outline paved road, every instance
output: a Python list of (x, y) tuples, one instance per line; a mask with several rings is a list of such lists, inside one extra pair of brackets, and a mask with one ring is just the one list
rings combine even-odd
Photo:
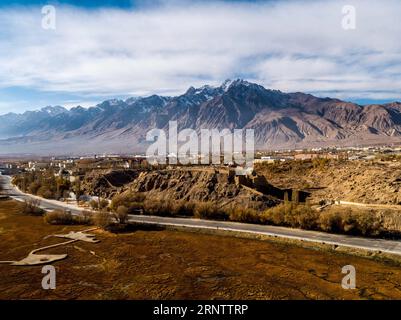
[(322, 232), (310, 231), (282, 227), (231, 222), (205, 220), (185, 218), (173, 218), (153, 216), (130, 216), (130, 221), (135, 222), (141, 222), (162, 225), (180, 226), (194, 228), (215, 229), (256, 234), (311, 242), (342, 246), (347, 247), (386, 252), (401, 255), (401, 241), (394, 241), (379, 239), (373, 239), (332, 234)]
[[(173, 218), (153, 216), (130, 215), (129, 221), (166, 226), (175, 226), (191, 228), (198, 228), (218, 230), (223, 230), (264, 235), (283, 238), (319, 243), (376, 251), (380, 251), (394, 254), (401, 255), (401, 241), (394, 241), (379, 239), (372, 239), (342, 235), (338, 235), (320, 232), (295, 229), (274, 226), (260, 225), (231, 222), (205, 220), (186, 218)], [(23, 200), (31, 198), (39, 198), (31, 195), (24, 194), (17, 190), (11, 185), (9, 176), (0, 176), (0, 183), (3, 183), (5, 189), (4, 193), (9, 195), (18, 200)], [(48, 210), (69, 208), (74, 213), (78, 214), (83, 210), (73, 205), (68, 205), (58, 201), (41, 199), (41, 206)]]
[(40, 200), (40, 207), (48, 211), (58, 209), (66, 209), (70, 210), (74, 214), (80, 214), (83, 209), (79, 208), (75, 205), (71, 204), (66, 204), (62, 202), (54, 200), (50, 200), (35, 196), (23, 193), (11, 184), (11, 177), (3, 175), (0, 175), (0, 184), (3, 190), (0, 191), (1, 194), (9, 196), (18, 201), (24, 201), (30, 199), (36, 199)]

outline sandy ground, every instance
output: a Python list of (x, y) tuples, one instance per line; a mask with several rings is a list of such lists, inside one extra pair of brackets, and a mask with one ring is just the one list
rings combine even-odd
[[(42, 277), (41, 266), (23, 267), (0, 265), (0, 299), (401, 299), (401, 270), (399, 266), (346, 255), (324, 252), (281, 244), (275, 244), (263, 241), (162, 230), (136, 230), (123, 234), (113, 234), (101, 231), (97, 232), (97, 238), (102, 242), (95, 244), (78, 242), (67, 246), (51, 249), (44, 252), (57, 254), (68, 253), (68, 259), (54, 263), (57, 273), (57, 286), (55, 290), (43, 290), (41, 286)], [(48, 226), (41, 217), (20, 216), (13, 201), (0, 201), (0, 260), (22, 259), (30, 250), (46, 245), (63, 241), (55, 238), (42, 239), (49, 234), (86, 229), (81, 226)], [(357, 272), (357, 290), (345, 290), (341, 288), (341, 266), (353, 264)]]

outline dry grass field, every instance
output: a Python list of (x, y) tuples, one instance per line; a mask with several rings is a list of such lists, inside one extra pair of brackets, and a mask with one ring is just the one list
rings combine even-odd
[[(325, 252), (287, 245), (255, 240), (163, 230), (143, 230), (114, 234), (102, 231), (94, 231), (101, 243), (95, 244), (79, 242), (45, 251), (49, 253), (68, 254), (67, 259), (55, 263), (57, 274), (57, 289), (44, 291), (41, 286), (42, 277), (41, 266), (22, 267), (0, 264), (0, 299), (275, 299), (401, 299), (401, 268), (396, 265), (338, 253)], [(32, 249), (64, 241), (56, 238), (43, 239), (50, 234), (86, 229), (82, 226), (51, 226), (46, 224), (42, 217), (24, 216), (19, 213), (15, 202), (2, 200), (0, 204), (0, 260), (22, 259)], [(357, 290), (345, 290), (341, 288), (341, 266), (353, 264), (357, 272)]]

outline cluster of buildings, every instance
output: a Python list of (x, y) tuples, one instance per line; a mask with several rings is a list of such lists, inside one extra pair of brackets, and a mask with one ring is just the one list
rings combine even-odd
[[(137, 169), (146, 168), (153, 164), (149, 161), (145, 155), (123, 156), (119, 155), (98, 155), (85, 157), (50, 158), (32, 161), (0, 161), (0, 174), (14, 174), (25, 171), (37, 172), (36, 171), (54, 170), (56, 176), (62, 176), (73, 182), (76, 177), (83, 174), (88, 170), (101, 169)], [(346, 147), (324, 148), (317, 148), (298, 150), (285, 150), (265, 152), (256, 152), (256, 158), (253, 163), (266, 163), (270, 164), (291, 161), (301, 161), (317, 159), (332, 159), (336, 160), (341, 159), (351, 161), (359, 160), (366, 161), (375, 159), (379, 156), (388, 155), (397, 155), (401, 156), (401, 147), (387, 146), (374, 146), (370, 147)], [(198, 155), (193, 155), (195, 163), (202, 163), (203, 157)], [(168, 159), (178, 155), (169, 154), (166, 158), (168, 164)]]
[(276, 155), (262, 156), (259, 158), (254, 160), (254, 163), (266, 163), (270, 164), (291, 161), (301, 161), (317, 159), (333, 159), (337, 160), (345, 157), (343, 156), (345, 155), (328, 152), (301, 152), (297, 153), (287, 154), (280, 155), (280, 154)]
[(0, 162), (0, 174), (5, 174), (10, 175), (25, 172), (39, 172), (51, 170), (56, 177), (62, 177), (70, 182), (74, 182), (82, 176), (89, 170), (101, 169), (133, 169), (146, 166), (146, 158), (142, 156), (123, 157), (117, 155), (107, 156), (78, 157), (72, 158), (44, 158), (36, 160), (25, 161), (19, 160), (12, 160), (5, 162)]
[(78, 171), (88, 169), (132, 169), (144, 164), (145, 158), (140, 156), (130, 157), (122, 157), (117, 155), (115, 156), (104, 156), (100, 157), (96, 156), (92, 157), (86, 157), (62, 159), (52, 158), (50, 160), (30, 161), (21, 166), (27, 171), (41, 171), (51, 169), (58, 171)]
[(23, 171), (25, 167), (20, 164), (12, 162), (0, 162), (0, 175), (4, 174), (5, 175), (9, 175), (16, 174)]
[(383, 146), (375, 146), (371, 147), (347, 147), (325, 148), (317, 148), (298, 150), (275, 151), (273, 152), (258, 152), (257, 157), (254, 161), (254, 163), (276, 163), (296, 160), (300, 161), (318, 159), (330, 159), (339, 160), (341, 159), (350, 161), (361, 160), (365, 160), (365, 161), (377, 159), (378, 156), (383, 155), (401, 155), (401, 147)]

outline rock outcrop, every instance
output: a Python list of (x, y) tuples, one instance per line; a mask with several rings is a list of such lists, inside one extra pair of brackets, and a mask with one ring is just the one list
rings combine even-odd
[(202, 168), (186, 168), (184, 169), (171, 169), (142, 172), (128, 187), (130, 191), (146, 193), (148, 199), (183, 200), (207, 201), (216, 202), (222, 206), (236, 204), (244, 206), (262, 209), (276, 205), (280, 202), (277, 194), (268, 192), (276, 189), (265, 182), (266, 192), (261, 191), (249, 181), (248, 185), (241, 183), (239, 176), (235, 176), (234, 172), (226, 169)]

